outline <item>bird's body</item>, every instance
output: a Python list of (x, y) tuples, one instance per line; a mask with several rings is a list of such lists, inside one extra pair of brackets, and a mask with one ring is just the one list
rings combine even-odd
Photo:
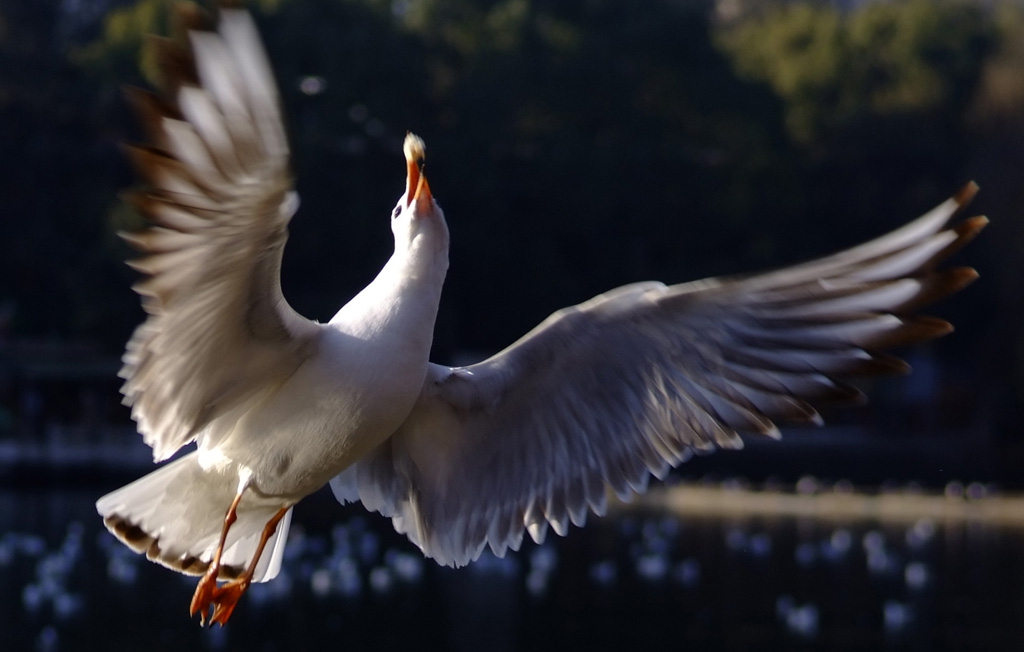
[(225, 420), (226, 434), (210, 437), (218, 442), (208, 450), (200, 440), (199, 462), (205, 466), (232, 465), (252, 472), (252, 487), (262, 494), (296, 501), (325, 485), (329, 480), (393, 434), (409, 414), (422, 389), (427, 370), (434, 323), (447, 264), (447, 247), (426, 253), (398, 250), (374, 281), (348, 303), (314, 335), (310, 354), (296, 369), (243, 414)]
[[(466, 565), (488, 546), (498, 555), (519, 547), (525, 531), (539, 542), (549, 526), (562, 535), (570, 522), (581, 526), (589, 512), (603, 513), (608, 490), (626, 498), (698, 450), (742, 446), (740, 432), (778, 437), (775, 421), (821, 422), (811, 403), (860, 397), (842, 378), (906, 368), (880, 350), (946, 334), (948, 323), (912, 314), (921, 306), (963, 288), (977, 276), (969, 268), (935, 268), (985, 225), (981, 217), (947, 228), (948, 221), (976, 192), (973, 185), (901, 229), (842, 253), (766, 274), (672, 285), (650, 282), (627, 285), (556, 313), (506, 350), (476, 365), (455, 368), (429, 363), (432, 334), (448, 263), (448, 227), (422, 172), (423, 142), (411, 135), (406, 138), (407, 186), (391, 217), (396, 249), (377, 277), (324, 325), (295, 314), (280, 292), (279, 269), (289, 221), (297, 206), (288, 168), (289, 154), (270, 71), (250, 16), (239, 10), (222, 10), (219, 32), (190, 31), (194, 69), (173, 74), (167, 98), (135, 97), (156, 147), (130, 150), (150, 188), (133, 199), (154, 226), (126, 237), (147, 255), (132, 265), (148, 277), (137, 286), (150, 317), (135, 332), (124, 356), (125, 399), (159, 462), (195, 440), (197, 450), (100, 499), (96, 505), (108, 528), (133, 548), (178, 571), (203, 575), (191, 607), (223, 625), (249, 582), (271, 580), (278, 571), (293, 504), (328, 483), (341, 502), (358, 501), (392, 519), (396, 528), (441, 564)], [(175, 49), (163, 58), (172, 72), (192, 55)], [(238, 578), (221, 588), (215, 581)]]

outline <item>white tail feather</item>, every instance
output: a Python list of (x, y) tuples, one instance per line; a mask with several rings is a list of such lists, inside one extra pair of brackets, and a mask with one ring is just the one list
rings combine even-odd
[[(188, 574), (203, 574), (212, 559), (224, 522), (224, 518), (237, 490), (237, 480), (231, 476), (203, 470), (198, 464), (197, 453), (191, 453), (99, 499), (97, 509), (108, 529), (132, 549), (169, 568)], [(249, 565), (265, 525), (287, 502), (259, 497), (250, 492), (244, 495), (237, 508), (237, 519), (231, 527), (222, 556), (221, 580), (236, 577)], [(270, 581), (279, 572), (291, 517), (290, 509), (270, 539), (253, 575), (253, 581)]]

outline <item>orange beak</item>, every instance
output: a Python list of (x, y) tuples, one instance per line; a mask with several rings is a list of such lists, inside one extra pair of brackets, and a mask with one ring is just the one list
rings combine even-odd
[(408, 203), (424, 201), (428, 208), (432, 197), (423, 169), (423, 163), (425, 156), (425, 145), (419, 137), (409, 132), (406, 137), (403, 148), (407, 163), (407, 176), (406, 195)]
[(421, 178), (420, 166), (418, 161), (411, 159), (407, 159), (407, 172), (406, 195), (410, 203), (414, 199), (419, 187), (419, 183)]
[(424, 208), (429, 208), (432, 201), (432, 195), (426, 177), (421, 167), (419, 171), (419, 178), (413, 200), (417, 202), (418, 205)]

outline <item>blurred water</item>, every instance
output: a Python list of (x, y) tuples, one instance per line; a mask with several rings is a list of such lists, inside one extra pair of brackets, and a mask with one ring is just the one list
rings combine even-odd
[(186, 613), (195, 581), (162, 569), (131, 553), (104, 531), (91, 506), (99, 491), (7, 491), (0, 492), (0, 610), (6, 622), (0, 630), (0, 650), (469, 650), (643, 649), (1020, 650), (1024, 640), (1024, 534), (1019, 529), (925, 519), (899, 526), (792, 518), (680, 518), (650, 511), (591, 521), (586, 527), (501, 559), (487, 556), (464, 570), (443, 569), (424, 559), (380, 517), (337, 505), (326, 495), (316, 495), (298, 507), (283, 572), (275, 581), (252, 588), (225, 629), (202, 630)]

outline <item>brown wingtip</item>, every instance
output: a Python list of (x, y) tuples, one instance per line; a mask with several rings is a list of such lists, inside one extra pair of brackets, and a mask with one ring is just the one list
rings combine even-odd
[(972, 200), (979, 190), (979, 186), (972, 180), (966, 184), (955, 194), (953, 198), (961, 208), (968, 204)]
[(131, 85), (122, 85), (121, 92), (124, 100), (134, 112), (145, 133), (151, 142), (162, 148), (166, 147), (167, 143), (162, 123), (165, 116), (180, 120), (181, 114), (178, 109), (153, 92)]
[[(900, 327), (877, 337), (866, 344), (865, 348), (877, 356), (877, 351), (918, 344), (946, 336), (954, 330), (952, 324), (945, 320), (936, 317), (925, 315), (911, 315), (901, 317), (902, 323)], [(886, 373), (900, 373), (899, 364), (892, 368), (886, 369), (868, 369), (872, 373), (879, 371)]]
[(173, 96), (182, 85), (199, 85), (198, 73), (190, 50), (177, 40), (162, 36), (148, 35), (147, 44), (155, 53), (157, 65), (158, 87), (169, 96)]
[(989, 219), (983, 215), (979, 215), (967, 219), (957, 225), (954, 229), (958, 236), (958, 240), (965, 244), (975, 237), (978, 233), (988, 225)]
[(907, 335), (913, 339), (907, 343), (922, 342), (945, 336), (954, 331), (954, 326), (950, 322), (940, 318), (926, 315), (920, 315), (909, 318), (904, 318), (904, 322), (908, 329)]
[(136, 213), (150, 219), (153, 213), (152, 209), (153, 199), (152, 195), (147, 191), (140, 188), (129, 188), (118, 193), (119, 199)]
[(862, 371), (863, 375), (882, 375), (886, 376), (899, 375), (907, 375), (910, 371), (910, 365), (903, 359), (893, 355), (882, 353), (872, 353), (871, 360), (865, 366)]
[(978, 279), (979, 275), (975, 269), (970, 267), (958, 267), (946, 270), (942, 274), (943, 278), (940, 293), (935, 296), (933, 300), (957, 293)]
[(181, 112), (177, 107), (162, 96), (152, 91), (129, 84), (123, 84), (121, 88), (122, 95), (131, 108), (138, 113), (142, 114), (143, 118), (155, 119), (159, 120), (166, 116), (176, 119), (183, 119)]
[(908, 302), (893, 311), (898, 314), (907, 315), (937, 301), (961, 291), (976, 280), (979, 275), (972, 267), (955, 267), (931, 272), (921, 277), (921, 292)]
[(140, 144), (122, 143), (120, 147), (123, 153), (138, 175), (152, 185), (156, 185), (156, 180), (160, 178), (161, 172), (165, 167), (180, 167), (177, 161), (157, 146)]
[[(922, 264), (922, 269), (927, 270), (934, 268), (937, 264), (948, 258), (958, 251), (975, 238), (977, 234), (987, 226), (988, 218), (984, 216), (975, 216), (962, 221), (950, 229), (956, 234), (956, 238), (947, 246), (937, 253), (926, 263)], [(977, 273), (971, 270), (976, 277)]]
[[(141, 251), (147, 251), (147, 241), (143, 232), (136, 232), (121, 230), (117, 230), (116, 235), (128, 244), (134, 248)], [(137, 260), (132, 259), (124, 262), (131, 268), (139, 271)]]
[[(174, 18), (177, 22), (177, 26), (182, 29), (189, 31), (211, 31), (214, 29), (215, 21), (209, 12), (192, 2), (177, 2), (174, 6)], [(218, 2), (219, 6), (224, 2)]]

